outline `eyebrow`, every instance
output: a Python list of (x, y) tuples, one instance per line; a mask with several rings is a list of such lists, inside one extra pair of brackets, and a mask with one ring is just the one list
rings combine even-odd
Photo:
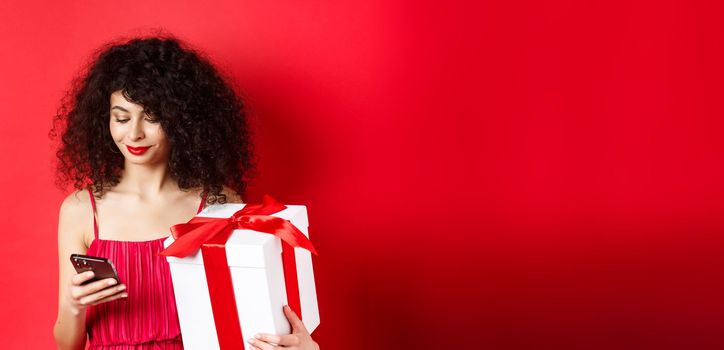
[[(131, 112), (126, 109), (120, 106), (116, 106), (118, 105), (111, 107), (111, 110), (116, 109), (120, 110), (127, 113), (129, 113)], [(144, 113), (144, 110), (141, 110), (141, 113)]]

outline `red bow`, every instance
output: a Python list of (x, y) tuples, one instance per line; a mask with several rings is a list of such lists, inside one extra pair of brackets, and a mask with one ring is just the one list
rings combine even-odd
[(171, 256), (182, 258), (195, 252), (203, 245), (224, 245), (234, 229), (248, 229), (273, 234), (293, 247), (300, 247), (308, 250), (313, 254), (318, 255), (311, 241), (295, 226), (288, 220), (268, 215), (284, 210), (286, 206), (278, 202), (268, 195), (264, 195), (263, 204), (248, 204), (230, 217), (226, 218), (194, 217), (189, 222), (175, 225), (170, 228), (175, 241), (158, 255)]

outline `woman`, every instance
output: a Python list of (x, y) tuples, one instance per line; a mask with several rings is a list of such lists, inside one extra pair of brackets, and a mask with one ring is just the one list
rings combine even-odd
[[(58, 184), (73, 183), (75, 191), (67, 196), (60, 207), (58, 235), (59, 265), (59, 308), (53, 334), (59, 349), (84, 349), (87, 335), (91, 349), (183, 349), (169, 269), (165, 258), (157, 255), (172, 225), (188, 221), (208, 203), (240, 202), (248, 181), (255, 168), (249, 129), (242, 102), (212, 64), (199, 53), (171, 37), (134, 38), (122, 44), (109, 45), (99, 51), (64, 99), (51, 132), (52, 137), (60, 136), (58, 159)], [(252, 349), (319, 349), (293, 311), (285, 306), (284, 311), (292, 325), (293, 333), (288, 335), (263, 334), (249, 340)], [(76, 273), (68, 258), (74, 253), (106, 257), (117, 267), (122, 284), (116, 284), (114, 279), (105, 279), (83, 284), (93, 278), (93, 272)]]

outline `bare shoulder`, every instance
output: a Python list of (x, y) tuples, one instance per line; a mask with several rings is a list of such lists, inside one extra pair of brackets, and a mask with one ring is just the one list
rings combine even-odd
[(92, 210), (91, 206), (89, 193), (85, 190), (76, 190), (66, 196), (60, 207), (60, 216), (69, 219), (81, 219), (87, 216), (89, 210)]
[(243, 202), (240, 195), (230, 188), (226, 186), (223, 186), (223, 188), (221, 192), (222, 194), (226, 195), (227, 204), (228, 203), (243, 203)]
[(60, 205), (59, 214), (59, 239), (66, 240), (86, 242), (86, 223), (92, 220), (92, 210), (89, 193), (85, 190), (76, 190), (66, 196)]

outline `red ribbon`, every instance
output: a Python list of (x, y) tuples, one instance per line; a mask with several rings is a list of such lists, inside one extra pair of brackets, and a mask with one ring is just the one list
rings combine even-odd
[(201, 248), (220, 349), (244, 349), (244, 342), (235, 301), (230, 270), (227, 262), (225, 244), (234, 229), (248, 229), (271, 234), (280, 238), (282, 242), (282, 258), (288, 305), (302, 319), (299, 290), (296, 269), (294, 247), (304, 248), (317, 255), (316, 249), (304, 234), (288, 220), (269, 215), (286, 209), (286, 206), (278, 202), (268, 195), (264, 195), (262, 204), (248, 204), (228, 218), (193, 217), (189, 222), (172, 226), (171, 231), (175, 241), (158, 254), (165, 256), (186, 257)]

